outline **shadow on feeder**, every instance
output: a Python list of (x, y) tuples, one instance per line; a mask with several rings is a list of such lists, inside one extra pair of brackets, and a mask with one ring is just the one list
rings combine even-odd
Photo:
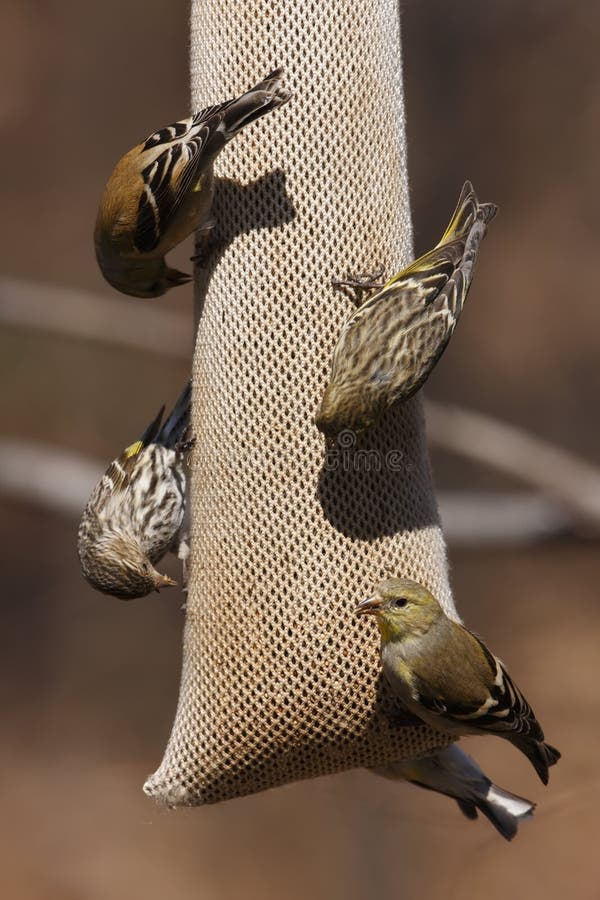
[(349, 537), (366, 540), (413, 531), (439, 524), (439, 518), (431, 487), (431, 478), (424, 440), (417, 429), (422, 416), (419, 409), (416, 415), (407, 415), (409, 405), (419, 401), (411, 400), (401, 406), (391, 408), (373, 428), (358, 434), (350, 430), (340, 431), (334, 444), (325, 448), (325, 454), (318, 482), (318, 498), (326, 518), (336, 530)]
[(286, 176), (284, 170), (276, 169), (246, 184), (241, 184), (231, 179), (215, 178), (212, 213), (216, 223), (214, 230), (197, 240), (194, 259), (196, 263), (196, 288), (199, 312), (201, 314), (210, 279), (228, 246), (240, 235), (266, 229), (270, 230), (292, 221), (296, 216), (296, 211), (286, 191)]

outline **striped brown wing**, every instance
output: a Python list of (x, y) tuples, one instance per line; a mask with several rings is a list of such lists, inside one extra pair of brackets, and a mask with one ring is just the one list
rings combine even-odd
[(470, 226), (467, 236), (440, 245), (416, 260), (395, 277), (379, 292), (367, 300), (350, 318), (343, 327), (333, 358), (331, 381), (343, 380), (381, 391), (380, 401), (385, 405), (407, 399), (423, 385), (445, 349), (454, 331), (468, 292), (479, 247), (486, 230), (486, 216), (484, 207), (480, 218), (471, 212), (466, 216)]
[(416, 264), (363, 304), (345, 324), (335, 350), (332, 365), (331, 381), (352, 380), (364, 387), (380, 388), (387, 406), (399, 399), (407, 399), (425, 381), (451, 337), (466, 293), (464, 277), (456, 267), (460, 248), (453, 246), (435, 250), (418, 261), (421, 267), (417, 269)]
[(130, 484), (131, 476), (135, 468), (138, 455), (144, 448), (144, 443), (140, 440), (131, 445), (116, 459), (109, 465), (103, 477), (112, 493), (122, 490), (126, 490)]
[(287, 101), (290, 95), (280, 87), (281, 69), (276, 69), (257, 85), (239, 97), (205, 108), (191, 117), (183, 119), (152, 134), (143, 145), (141, 152), (148, 155), (148, 163), (142, 170), (144, 187), (139, 204), (134, 244), (138, 252), (150, 252), (157, 247), (176, 215), (183, 201), (201, 177), (204, 170), (224, 146), (239, 130)]
[(85, 508), (80, 528), (80, 535), (85, 535), (88, 529), (96, 527), (95, 523), (101, 520), (105, 513), (113, 507), (114, 502), (130, 488), (135, 467), (139, 454), (145, 448), (142, 439), (131, 445), (116, 459), (112, 461), (92, 492)]
[(179, 121), (156, 132), (147, 139), (141, 152), (147, 154), (149, 162), (142, 170), (144, 185), (139, 202), (134, 240), (135, 247), (139, 252), (146, 253), (156, 249), (176, 214), (184, 198), (199, 178), (206, 161), (203, 151), (214, 129), (221, 120), (219, 112), (230, 104), (226, 103), (219, 106), (211, 107), (191, 117)]
[[(127, 447), (108, 467), (98, 487), (104, 484), (105, 491), (109, 494), (121, 490), (126, 490), (130, 484), (131, 475), (135, 467), (138, 457), (142, 450), (155, 440), (161, 432), (161, 424), (165, 409), (163, 405), (157, 415), (145, 429), (139, 440)], [(189, 386), (185, 387), (184, 393), (180, 398), (172, 416), (178, 408), (183, 399), (189, 403)], [(171, 421), (171, 416), (165, 426)]]

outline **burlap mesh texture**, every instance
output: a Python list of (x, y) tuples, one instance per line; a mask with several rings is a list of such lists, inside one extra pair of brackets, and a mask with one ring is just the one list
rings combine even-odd
[(161, 766), (144, 787), (147, 793), (172, 805), (215, 802), (303, 778), (419, 755), (447, 743), (446, 737), (423, 726), (398, 726), (387, 718), (394, 705), (380, 676), (378, 633), (373, 621), (359, 620), (353, 609), (381, 578), (393, 574), (415, 578), (430, 587), (453, 616), (444, 545), (438, 521), (418, 399), (391, 413), (378, 429), (357, 439), (346, 433), (326, 464), (324, 441), (312, 422), (328, 374), (332, 350), (353, 302), (331, 287), (331, 279), (347, 271), (396, 270), (412, 257), (397, 0), (322, 0), (317, 4), (294, 0), (196, 0), (192, 6), (192, 90), (194, 110), (240, 93), (281, 64), (293, 100), (247, 129), (221, 154), (216, 174), (230, 180), (218, 188), (215, 206), (220, 246), (196, 281), (199, 321), (195, 358), (193, 426), (197, 441), (192, 460), (192, 554), (180, 698), (172, 734)]

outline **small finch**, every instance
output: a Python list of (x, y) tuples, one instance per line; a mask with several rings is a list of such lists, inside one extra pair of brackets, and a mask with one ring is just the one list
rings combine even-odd
[(440, 793), (455, 799), (460, 809), (467, 818), (476, 820), (478, 811), (485, 815), (501, 835), (510, 842), (515, 836), (521, 821), (532, 816), (536, 804), (496, 786), (483, 772), (474, 759), (467, 754), (455, 743), (432, 755), (417, 759), (394, 762), (371, 770), (376, 774), (389, 779), (398, 780), (403, 779), (421, 787)]
[(252, 89), (238, 98), (210, 107), (157, 131), (122, 157), (111, 174), (102, 195), (95, 230), (96, 257), (105, 279), (114, 287), (123, 293), (141, 297), (155, 297), (163, 294), (170, 288), (188, 282), (192, 277), (167, 266), (164, 256), (196, 229), (208, 234), (214, 224), (210, 217), (213, 195), (213, 162), (225, 145), (245, 126), (286, 102), (291, 95), (280, 86), (281, 69), (277, 69)]
[(544, 742), (544, 734), (532, 710), (498, 658), (470, 631), (448, 618), (437, 600), (424, 586), (409, 580), (391, 578), (379, 584), (374, 595), (358, 605), (359, 614), (375, 614), (381, 635), (381, 655), (383, 671), (392, 689), (408, 710), (432, 727), (455, 736), (474, 734), (494, 734), (509, 741), (527, 756), (544, 784), (548, 784), (548, 767), (556, 763), (561, 756), (557, 750)]
[[(325, 436), (333, 438), (345, 429), (359, 432), (372, 426), (391, 405), (407, 400), (419, 390), (428, 378), (451, 338), (470, 287), (479, 246), (498, 207), (490, 203), (480, 204), (470, 182), (466, 182), (449, 225), (437, 246), (404, 269), (361, 305), (344, 325), (334, 352), (330, 377), (315, 422)], [(364, 289), (372, 286), (365, 282), (354, 282), (354, 286)]]
[(78, 553), (84, 577), (97, 590), (124, 599), (142, 597), (159, 588), (178, 584), (166, 575), (159, 574), (154, 567), (170, 549), (184, 561), (184, 577), (189, 548), (182, 531), (185, 509), (186, 478), (184, 468), (185, 454), (193, 442), (184, 440), (189, 426), (191, 387), (188, 383), (172, 412), (162, 426), (164, 407), (138, 440), (113, 461), (93, 491), (83, 513), (78, 535)]

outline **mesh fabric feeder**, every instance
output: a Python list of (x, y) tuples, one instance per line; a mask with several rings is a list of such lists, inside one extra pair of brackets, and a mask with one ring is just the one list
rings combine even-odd
[(379, 580), (393, 574), (415, 579), (431, 589), (451, 616), (456, 617), (448, 584), (445, 548), (434, 499), (419, 396), (389, 413), (377, 427), (359, 436), (344, 431), (329, 451), (313, 420), (327, 379), (333, 347), (354, 304), (330, 283), (348, 272), (397, 271), (412, 258), (397, 0), (324, 0), (316, 7), (301, 0), (240, 4), (233, 0), (196, 0), (192, 5), (192, 89), (194, 110), (237, 95), (280, 64), (292, 98), (288, 104), (244, 131), (217, 161), (216, 241), (207, 264), (196, 276), (198, 327), (195, 355), (191, 508), (192, 548), (181, 689), (176, 718), (162, 764), (145, 786), (147, 794), (171, 805), (193, 805), (224, 800), (300, 779), (422, 755), (449, 743), (442, 733), (403, 721), (380, 675), (379, 642), (373, 623), (360, 620), (353, 610)]

